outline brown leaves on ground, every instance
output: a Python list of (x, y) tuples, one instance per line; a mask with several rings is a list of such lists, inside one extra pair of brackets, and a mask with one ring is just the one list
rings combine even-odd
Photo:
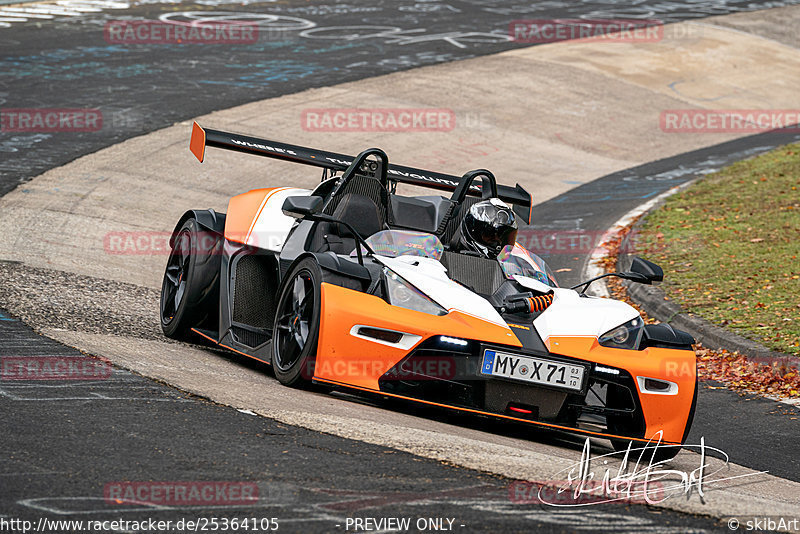
[(702, 379), (710, 379), (722, 382), (732, 389), (758, 393), (765, 395), (794, 398), (800, 397), (800, 376), (796, 370), (758, 364), (739, 354), (733, 354), (724, 350), (713, 350), (697, 345), (696, 349), (698, 368), (698, 376)]
[[(800, 398), (800, 374), (795, 370), (777, 366), (769, 366), (757, 363), (738, 353), (732, 353), (726, 350), (715, 350), (704, 347), (700, 344), (695, 344), (695, 350), (697, 358), (698, 376), (699, 380), (712, 380), (724, 383), (728, 387), (735, 390), (785, 398)], [(621, 281), (617, 278), (609, 278), (606, 283), (613, 298), (624, 301), (634, 307), (648, 324), (659, 322), (648, 316), (645, 310), (631, 300)], [(621, 245), (630, 229), (622, 230), (618, 238), (613, 239), (608, 245), (609, 255), (600, 261), (607, 272), (616, 270), (617, 261)]]

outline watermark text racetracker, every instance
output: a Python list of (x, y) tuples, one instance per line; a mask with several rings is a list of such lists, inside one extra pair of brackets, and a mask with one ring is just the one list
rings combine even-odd
[(253, 23), (228, 21), (205, 24), (191, 24), (150, 20), (131, 20), (127, 21), (111, 21), (105, 24), (104, 37), (109, 44), (252, 44), (259, 41), (259, 26)]
[[(604, 232), (590, 231), (560, 231), (523, 229), (518, 232), (517, 241), (520, 245), (537, 254), (575, 254), (592, 252), (604, 235)], [(112, 231), (104, 235), (103, 246), (106, 253), (112, 255), (167, 255), (171, 253), (173, 240), (177, 236), (171, 232), (159, 231)], [(221, 254), (222, 250), (218, 245), (220, 236), (212, 232), (199, 231), (191, 242), (181, 245), (190, 247), (187, 251), (196, 255)], [(226, 234), (226, 238), (261, 248), (276, 249), (281, 247), (285, 236), (273, 233), (262, 233), (254, 232), (247, 236), (238, 236), (230, 233)], [(624, 244), (625, 250), (637, 250), (636, 236), (635, 232)]]
[(600, 480), (592, 480), (585, 482), (580, 491), (576, 492), (569, 489), (573, 481), (569, 480), (551, 481), (514, 481), (508, 487), (508, 496), (510, 501), (516, 504), (542, 504), (558, 506), (581, 506), (614, 502), (622, 504), (648, 504), (645, 493), (653, 500), (659, 501), (663, 499), (663, 485), (659, 482), (651, 482), (647, 485), (642, 481), (635, 482), (618, 491), (611, 498), (611, 493)]
[(456, 125), (456, 117), (453, 110), (441, 108), (420, 108), (321, 108), (319, 109), (304, 109), (301, 115), (301, 126), (305, 131), (328, 132), (340, 131), (345, 132), (431, 132), (435, 131), (446, 132), (452, 131)]
[(509, 25), (509, 34), (515, 42), (532, 43), (549, 43), (570, 40), (585, 40), (615, 42), (657, 42), (662, 40), (664, 36), (664, 29), (663, 22), (659, 20), (635, 19), (609, 19), (601, 20), (579, 19), (531, 19), (527, 20), (514, 20)]
[[(464, 365), (460, 365), (457, 359), (451, 356), (416, 357), (413, 361), (404, 361), (399, 365), (387, 370), (385, 361), (379, 358), (371, 358), (367, 357), (354, 360), (327, 360), (321, 363), (313, 361), (304, 366), (301, 371), (303, 377), (310, 380), (317, 375), (332, 377), (337, 380), (345, 382), (359, 377), (380, 375), (382, 381), (420, 381), (469, 379), (475, 376), (476, 370)], [(381, 334), (388, 335), (396, 335), (395, 332), (380, 330), (365, 326), (355, 325), (349, 335), (374, 342), (397, 343), (403, 339), (381, 338)], [(441, 335), (438, 342), (446, 344), (441, 338), (452, 339)]]
[(5, 108), (0, 110), (0, 129), (4, 132), (40, 132), (44, 133), (61, 132), (91, 132), (100, 130), (103, 126), (103, 116), (100, 110), (96, 109), (62, 108)]
[(791, 133), (800, 132), (800, 109), (750, 109), (675, 109), (662, 111), (660, 115), (660, 129), (666, 133), (759, 133), (774, 130), (779, 130)]
[(102, 380), (110, 378), (112, 374), (112, 367), (111, 362), (105, 359), (81, 356), (51, 356), (21, 357), (5, 356), (0, 359), (0, 380), (7, 381), (19, 381), (38, 380), (42, 381), (57, 380)]
[(122, 481), (107, 483), (104, 488), (104, 500), (109, 504), (115, 505), (130, 504), (142, 504), (176, 506), (242, 505), (257, 503), (259, 499), (259, 486), (253, 482), (209, 481), (168, 481), (158, 482), (144, 481), (140, 482)]

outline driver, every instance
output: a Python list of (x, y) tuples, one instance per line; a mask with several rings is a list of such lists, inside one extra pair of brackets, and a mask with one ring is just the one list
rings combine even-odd
[(505, 246), (515, 244), (518, 228), (515, 216), (511, 208), (504, 202), (497, 198), (485, 199), (472, 205), (462, 221), (458, 231), (453, 239), (452, 248), (457, 251), (472, 251), (490, 259), (495, 259)]

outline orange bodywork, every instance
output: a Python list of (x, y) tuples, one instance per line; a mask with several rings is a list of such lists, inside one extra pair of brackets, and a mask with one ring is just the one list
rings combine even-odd
[(323, 282), (321, 289), (322, 301), (320, 324), (320, 333), (314, 378), (328, 380), (378, 391), (378, 379), (405, 357), (414, 348), (402, 348), (385, 345), (350, 335), (353, 325), (365, 325), (421, 336), (420, 341), (435, 335), (443, 335), (517, 347), (523, 346), (509, 328), (494, 324), (454, 310), (443, 317), (389, 305), (382, 298)]
[(645, 438), (653, 437), (659, 431), (663, 431), (663, 440), (679, 444), (683, 437), (694, 396), (696, 377), (696, 357), (693, 351), (661, 348), (646, 348), (642, 350), (628, 350), (601, 346), (595, 337), (559, 337), (547, 339), (546, 344), (549, 351), (555, 354), (593, 361), (600, 365), (624, 369), (632, 375), (635, 382), (637, 376), (668, 381), (678, 384), (678, 393), (674, 395), (643, 393), (637, 389), (646, 424)]
[[(379, 392), (383, 395), (411, 400), (437, 406), (442, 404), (380, 391), (379, 379), (429, 337), (441, 335), (512, 347), (523, 347), (510, 329), (455, 310), (441, 317), (393, 306), (378, 297), (323, 282), (321, 289), (320, 335), (313, 379), (322, 383), (341, 385), (364, 391)], [(650, 394), (637, 391), (645, 418), (646, 428), (644, 439), (634, 439), (642, 443), (662, 431), (662, 443), (680, 443), (683, 439), (688, 417), (693, 402), (696, 376), (695, 356), (693, 351), (656, 348), (649, 348), (639, 351), (602, 347), (594, 337), (563, 337), (547, 339), (546, 344), (552, 354), (570, 357), (628, 371), (636, 381), (637, 376), (669, 381), (678, 384), (679, 389), (676, 395)], [(421, 336), (413, 347), (390, 346), (351, 335), (351, 329), (356, 325), (363, 325)], [(454, 409), (589, 435), (614, 437), (608, 434), (583, 430), (469, 408), (447, 405)]]
[(227, 240), (246, 245), (247, 239), (252, 231), (253, 225), (269, 199), (276, 192), (287, 188), (264, 188), (262, 189), (255, 189), (231, 198), (228, 205), (224, 235)]
[(204, 161), (204, 154), (206, 143), (206, 134), (202, 127), (196, 122), (194, 122), (190, 142), (190, 150), (201, 163)]

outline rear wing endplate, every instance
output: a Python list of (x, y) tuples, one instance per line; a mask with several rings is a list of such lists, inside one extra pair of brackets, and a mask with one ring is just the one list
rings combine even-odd
[[(214, 147), (304, 164), (341, 172), (345, 171), (355, 158), (351, 156), (237, 134), (203, 128), (194, 121), (190, 144), (190, 149), (200, 162), (204, 161), (205, 147)], [(396, 182), (446, 191), (455, 191), (462, 178), (457, 176), (398, 165), (390, 164), (387, 170), (388, 178)], [(513, 205), (514, 211), (529, 224), (531, 219), (532, 199), (530, 193), (517, 184), (514, 188), (497, 184), (497, 192), (500, 199)], [(474, 184), (468, 191), (468, 195), (481, 196), (481, 188)]]

